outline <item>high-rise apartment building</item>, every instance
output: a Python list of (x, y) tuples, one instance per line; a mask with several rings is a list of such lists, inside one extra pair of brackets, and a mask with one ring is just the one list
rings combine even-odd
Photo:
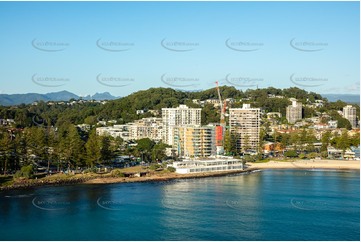
[(234, 136), (237, 141), (236, 145), (238, 151), (242, 152), (249, 151), (253, 151), (258, 152), (259, 145), (260, 125), (260, 108), (251, 108), (249, 104), (243, 104), (242, 108), (229, 108), (229, 114), (230, 134)]
[(173, 132), (173, 128), (177, 126), (190, 125), (200, 125), (201, 123), (201, 108), (190, 108), (185, 105), (180, 105), (179, 107), (175, 108), (162, 108), (163, 133), (163, 142), (170, 145), (173, 145), (174, 141)]
[(347, 119), (348, 119), (352, 126), (352, 128), (356, 128), (357, 126), (357, 120), (356, 107), (353, 107), (352, 105), (348, 105), (343, 108), (343, 117)]
[(177, 126), (173, 128), (174, 148), (178, 150), (178, 155), (182, 157), (206, 157), (216, 155), (215, 132), (215, 126), (186, 125), (187, 126)]
[(286, 119), (287, 119), (289, 123), (294, 123), (299, 120), (302, 119), (302, 103), (298, 102), (294, 100), (293, 100), (291, 105), (287, 106), (286, 111)]

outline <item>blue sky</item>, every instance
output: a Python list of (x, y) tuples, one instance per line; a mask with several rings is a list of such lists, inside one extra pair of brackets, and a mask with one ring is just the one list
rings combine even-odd
[(216, 79), (223, 85), (233, 85), (239, 89), (273, 87), (282, 88), (297, 86), (306, 90), (321, 93), (351, 93), (358, 94), (360, 90), (360, 49), (359, 2), (105, 2), (0, 2), (0, 93), (6, 94), (36, 92), (43, 93), (67, 90), (79, 95), (84, 95), (107, 91), (116, 96), (124, 96), (136, 91), (156, 87), (170, 87), (183, 90), (201, 90), (214, 87)]

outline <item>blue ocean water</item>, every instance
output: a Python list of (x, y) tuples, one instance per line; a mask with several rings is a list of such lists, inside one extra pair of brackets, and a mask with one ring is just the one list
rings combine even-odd
[(182, 180), (166, 182), (135, 183), (104, 185), (81, 185), (57, 187), (44, 187), (35, 189), (0, 192), (0, 240), (183, 240), (336, 240), (340, 241), (360, 239), (360, 171), (346, 171), (266, 170), (256, 173), (222, 177)]

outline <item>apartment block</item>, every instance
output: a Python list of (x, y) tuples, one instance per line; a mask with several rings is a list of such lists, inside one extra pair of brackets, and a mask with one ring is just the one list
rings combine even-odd
[(152, 117), (150, 118), (145, 118), (123, 125), (117, 125), (106, 127), (98, 127), (96, 130), (97, 135), (104, 136), (111, 136), (115, 138), (118, 137), (122, 138), (124, 140), (138, 140), (144, 138), (148, 138), (155, 141), (159, 141), (162, 140), (163, 125), (162, 118), (156, 118)]
[(242, 152), (249, 151), (253, 151), (258, 152), (259, 145), (260, 125), (260, 108), (251, 108), (249, 104), (243, 104), (243, 108), (230, 108), (229, 113), (230, 133), (236, 137), (237, 142), (236, 146), (238, 151)]
[(352, 126), (352, 128), (356, 128), (357, 126), (357, 120), (356, 111), (356, 107), (351, 106), (353, 105), (348, 105), (343, 108), (343, 117), (347, 119), (348, 119)]
[(119, 137), (123, 139), (124, 140), (130, 140), (130, 135), (129, 133), (130, 125), (128, 124), (124, 125), (117, 125), (105, 127), (100, 127), (96, 128), (96, 134), (100, 136), (111, 136), (115, 138)]
[(286, 112), (286, 119), (287, 119), (289, 123), (294, 123), (297, 121), (302, 119), (302, 103), (295, 101), (297, 100), (292, 100), (292, 104), (288, 106), (287, 105)]
[(185, 125), (187, 126), (177, 126), (173, 128), (174, 148), (178, 150), (178, 155), (182, 157), (206, 157), (216, 155), (216, 151), (215, 126)]
[(144, 138), (148, 138), (155, 141), (159, 141), (162, 140), (162, 133), (163, 127), (162, 118), (156, 118), (152, 117), (150, 118), (145, 118), (138, 120), (134, 121), (129, 127), (130, 140), (131, 139), (136, 140)]
[(201, 123), (201, 108), (190, 108), (185, 105), (180, 105), (179, 107), (175, 108), (162, 108), (163, 133), (163, 142), (170, 145), (173, 145), (174, 141), (173, 132), (173, 128), (177, 126), (192, 125), (200, 125)]

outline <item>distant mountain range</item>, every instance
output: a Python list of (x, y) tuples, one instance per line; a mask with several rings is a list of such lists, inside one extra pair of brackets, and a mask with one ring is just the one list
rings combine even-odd
[(6, 106), (17, 105), (24, 103), (25, 104), (30, 104), (36, 101), (68, 101), (71, 99), (78, 99), (82, 98), (84, 100), (111, 100), (119, 98), (119, 97), (112, 96), (109, 92), (99, 93), (82, 97), (67, 91), (62, 91), (58, 92), (55, 92), (43, 94), (34, 93), (20, 94), (0, 94), (0, 105)]
[(360, 102), (360, 95), (358, 94), (321, 94), (323, 98), (324, 97), (327, 98), (329, 102), (334, 102), (338, 100), (340, 100), (349, 103), (354, 103), (359, 104)]

